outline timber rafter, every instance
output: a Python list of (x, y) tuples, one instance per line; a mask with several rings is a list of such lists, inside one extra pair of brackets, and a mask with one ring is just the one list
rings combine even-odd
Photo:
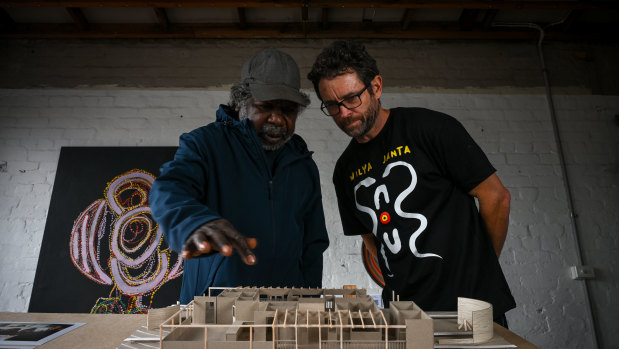
[[(173, 1), (158, 0), (75, 0), (69, 1), (47, 0), (0, 0), (0, 10), (2, 14), (0, 37), (9, 38), (228, 38), (250, 39), (255, 38), (349, 38), (384, 39), (478, 39), (519, 40), (536, 38), (539, 34), (536, 30), (520, 27), (498, 27), (493, 25), (499, 16), (520, 11), (526, 11), (546, 14), (554, 20), (537, 24), (541, 27), (561, 20), (563, 24), (548, 29), (545, 38), (553, 40), (616, 40), (613, 34), (619, 25), (619, 20), (600, 22), (581, 22), (587, 13), (616, 13), (619, 19), (619, 1), (565, 1), (543, 0), (534, 1), (502, 0), (467, 1), (441, 0), (363, 1), (359, 0), (327, 1), (312, 0), (238, 1), (177, 0)], [(113, 9), (140, 8), (151, 9), (156, 15), (153, 23), (97, 23), (88, 18), (87, 14), (100, 8)], [(184, 22), (179, 15), (172, 22), (169, 11), (176, 9), (201, 9), (206, 8), (232, 8), (236, 14), (228, 23), (204, 23)], [(58, 8), (63, 9), (71, 15), (72, 21), (64, 23), (45, 23), (14, 20), (10, 13), (15, 9), (20, 9), (22, 15), (30, 9), (41, 9)], [(402, 11), (400, 17), (391, 21), (373, 19), (369, 21), (362, 14), (358, 21), (342, 20), (333, 11), (337, 9), (393, 9)], [(289, 9), (298, 21), (264, 20), (252, 22), (248, 11), (270, 9)], [(452, 20), (432, 21), (424, 19), (424, 10), (445, 11), (454, 15)]]

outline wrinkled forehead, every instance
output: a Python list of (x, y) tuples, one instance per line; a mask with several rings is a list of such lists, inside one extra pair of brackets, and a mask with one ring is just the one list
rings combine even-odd
[(339, 100), (345, 97), (359, 92), (365, 86), (363, 82), (356, 73), (345, 74), (336, 76), (331, 79), (321, 79), (321, 80), (318, 86), (318, 90), (320, 97), (323, 101)]

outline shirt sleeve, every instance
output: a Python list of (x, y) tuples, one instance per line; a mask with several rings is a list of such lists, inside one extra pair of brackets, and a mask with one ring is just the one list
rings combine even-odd
[(440, 123), (440, 128), (433, 136), (437, 145), (439, 154), (445, 174), (448, 177), (462, 190), (467, 193), (496, 171), (481, 148), (473, 139), (460, 122), (451, 116), (439, 113), (443, 116)]

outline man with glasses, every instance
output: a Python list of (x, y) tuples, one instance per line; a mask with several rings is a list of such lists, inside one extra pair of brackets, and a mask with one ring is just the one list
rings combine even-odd
[[(360, 43), (338, 40), (321, 52), (308, 75), (322, 104), (320, 109), (353, 139), (337, 161), (333, 176), (344, 235), (361, 235), (367, 248), (378, 260), (386, 285), (383, 290), (383, 302), (387, 305), (394, 295), (401, 300), (413, 300), (423, 309), (431, 311), (452, 311), (457, 309), (457, 296), (484, 300), (493, 304), (495, 320), (506, 327), (505, 312), (516, 306), (498, 261), (507, 232), (510, 201), (510, 194), (502, 184), (485, 155), (459, 122), (448, 115), (422, 108), (383, 108), (380, 100), (383, 90), (383, 81), (375, 61)], [(479, 203), (479, 211), (475, 203), (475, 197)]]
[[(174, 160), (163, 165), (150, 193), (150, 205), (154, 216), (171, 248), (181, 254), (184, 260), (183, 280), (180, 300), (184, 305), (213, 286), (221, 287), (230, 286), (322, 287), (322, 255), (329, 243), (324, 218), (318, 170), (303, 139), (294, 133), (297, 116), (309, 103), (309, 97), (300, 91), (300, 76), (297, 64), (289, 55), (274, 49), (265, 49), (252, 56), (242, 67), (241, 82), (231, 86), (229, 105), (220, 105), (215, 122), (182, 135)], [(228, 258), (235, 250), (241, 258)]]

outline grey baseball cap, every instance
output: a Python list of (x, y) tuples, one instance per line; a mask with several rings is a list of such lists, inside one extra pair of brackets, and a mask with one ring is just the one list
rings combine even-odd
[(279, 100), (286, 100), (294, 102), (303, 106), (307, 106), (310, 102), (308, 97), (300, 92), (300, 76), (299, 69), (293, 58), (289, 55), (273, 48), (267, 48), (255, 54), (244, 63), (241, 74), (242, 82), (248, 85), (253, 97), (258, 101)]

